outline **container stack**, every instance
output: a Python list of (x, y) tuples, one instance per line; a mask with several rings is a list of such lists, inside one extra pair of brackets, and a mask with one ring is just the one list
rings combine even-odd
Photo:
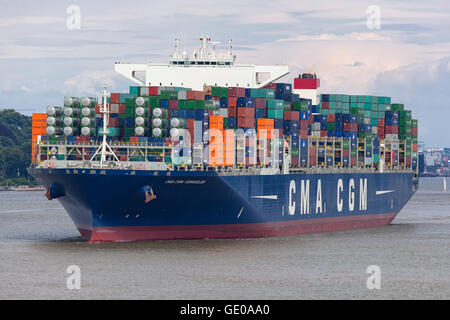
[[(332, 94), (322, 94), (319, 105), (311, 105), (312, 100), (302, 98), (297, 94), (292, 94), (292, 85), (285, 83), (272, 83), (263, 88), (253, 88), (205, 86), (203, 92), (180, 87), (132, 86), (128, 93), (112, 93), (107, 102), (110, 106), (108, 139), (136, 144), (172, 141), (173, 146), (181, 146), (176, 159), (166, 155), (167, 160), (175, 164), (219, 166), (231, 166), (233, 156), (237, 165), (267, 165), (274, 144), (279, 155), (276, 160), (281, 160), (285, 144), (291, 149), (291, 166), (371, 166), (378, 163), (383, 156), (387, 165), (417, 166), (417, 121), (411, 118), (411, 111), (406, 110), (402, 104), (391, 104), (391, 98), (385, 97)], [(52, 107), (47, 108), (47, 136), (64, 137), (68, 141), (78, 141), (74, 136), (83, 136), (94, 141), (102, 134), (103, 117), (95, 99), (87, 98), (65, 97), (64, 108)], [(161, 154), (149, 155), (147, 161), (154, 161), (162, 158)], [(234, 144), (230, 141), (231, 133), (246, 133), (234, 140)], [(120, 153), (122, 161), (133, 161), (133, 157), (125, 159), (128, 155)], [(381, 141), (386, 146), (385, 154), (381, 154)], [(209, 147), (209, 153), (201, 153), (204, 147)], [(252, 135), (259, 139), (252, 143)], [(272, 132), (278, 130), (278, 139)], [(228, 141), (220, 145), (220, 140)], [(217, 131), (221, 136), (218, 140)]]
[(63, 134), (66, 136), (76, 136), (80, 135), (80, 123), (81, 125), (80, 117), (81, 113), (80, 100), (74, 97), (64, 97), (63, 121)]

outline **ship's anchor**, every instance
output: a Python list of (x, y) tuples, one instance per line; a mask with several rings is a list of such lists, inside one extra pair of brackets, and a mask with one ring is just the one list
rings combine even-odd
[(145, 197), (144, 202), (147, 203), (148, 203), (153, 200), (157, 198), (157, 197), (154, 193), (153, 188), (147, 185), (148, 186), (145, 186), (141, 189), (144, 191)]
[(47, 185), (45, 196), (48, 200), (52, 200), (60, 197), (65, 196), (65, 192), (63, 187), (61, 185), (57, 184), (52, 184), (48, 186)]

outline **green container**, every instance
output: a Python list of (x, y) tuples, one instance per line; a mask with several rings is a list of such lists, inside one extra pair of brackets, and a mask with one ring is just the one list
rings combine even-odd
[(394, 111), (403, 111), (404, 109), (404, 104), (391, 104), (391, 110)]
[(156, 108), (160, 107), (160, 97), (158, 96), (151, 96), (149, 97), (150, 107), (152, 108)]
[(269, 99), (271, 100), (266, 100), (266, 107), (269, 109), (279, 109), (283, 110), (284, 106), (284, 101), (279, 99)]
[(160, 96), (161, 99), (174, 100), (178, 99), (178, 92), (176, 91), (170, 91), (162, 90)]
[(220, 97), (228, 97), (228, 88), (226, 87), (220, 87)]
[(300, 156), (299, 155), (299, 149), (297, 148), (292, 148), (291, 151), (291, 156), (296, 157)]
[(283, 117), (284, 111), (281, 109), (268, 109), (267, 114), (268, 114), (267, 118), (274, 119), (283, 119)]
[(221, 95), (221, 87), (215, 86), (214, 85), (211, 89), (211, 95), (216, 97), (220, 97)]
[(375, 163), (379, 163), (380, 159), (380, 158), (379, 154), (373, 154), (373, 162)]
[(138, 86), (130, 86), (129, 89), (129, 93), (132, 94), (140, 95), (140, 87)]

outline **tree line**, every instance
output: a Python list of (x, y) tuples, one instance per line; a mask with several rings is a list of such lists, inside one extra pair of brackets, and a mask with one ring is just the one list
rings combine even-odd
[(32, 118), (31, 116), (24, 115), (12, 109), (4, 109), (0, 111), (0, 186), (29, 185), (33, 185), (37, 182), (28, 174), (27, 169), (30, 165), (31, 161)]

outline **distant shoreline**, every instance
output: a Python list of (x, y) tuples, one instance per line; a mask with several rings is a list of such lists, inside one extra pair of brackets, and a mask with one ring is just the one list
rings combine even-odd
[(27, 187), (19, 186), (15, 186), (13, 187), (2, 187), (1, 186), (0, 191), (45, 191), (46, 189), (46, 188), (41, 186), (37, 187)]

